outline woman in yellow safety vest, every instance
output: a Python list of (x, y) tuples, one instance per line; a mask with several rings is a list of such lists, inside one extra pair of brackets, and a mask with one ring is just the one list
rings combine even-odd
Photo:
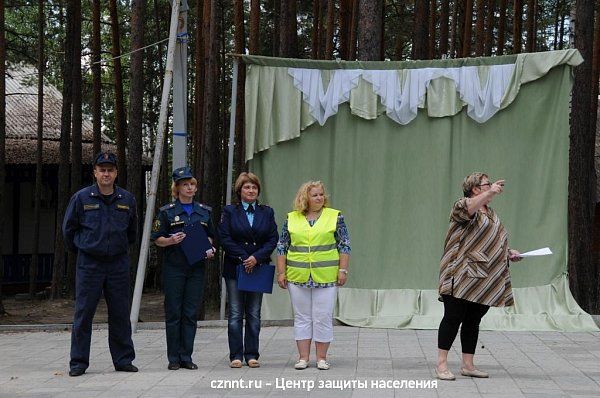
[(279, 286), (289, 291), (294, 314), (294, 332), (299, 354), (299, 359), (294, 369), (302, 370), (308, 368), (311, 342), (315, 341), (318, 370), (327, 370), (330, 366), (326, 359), (329, 346), (333, 338), (333, 310), (338, 286), (344, 286), (348, 275), (350, 248), (349, 234), (341, 212), (328, 207), (328, 200), (323, 183), (319, 181), (308, 181), (299, 188), (294, 201), (294, 211), (290, 212), (284, 222), (277, 247), (277, 278)]

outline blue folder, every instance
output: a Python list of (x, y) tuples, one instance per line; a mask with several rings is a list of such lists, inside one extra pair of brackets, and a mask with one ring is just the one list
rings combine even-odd
[(241, 264), (237, 266), (237, 286), (239, 290), (244, 291), (266, 293), (271, 294), (272, 292), (275, 270), (275, 266), (271, 264), (264, 264), (256, 265), (250, 273), (246, 272), (244, 265)]
[(212, 245), (209, 240), (204, 228), (201, 223), (187, 225), (182, 229), (186, 235), (185, 239), (180, 244), (189, 265), (193, 265), (203, 260), (207, 257), (206, 252), (207, 250), (212, 249)]

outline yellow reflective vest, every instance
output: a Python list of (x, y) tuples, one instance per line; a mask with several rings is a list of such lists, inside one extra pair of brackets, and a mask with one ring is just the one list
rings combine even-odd
[(329, 208), (323, 208), (321, 215), (312, 227), (301, 212), (295, 211), (288, 213), (288, 228), (291, 244), (288, 250), (286, 264), (286, 277), (288, 281), (303, 283), (308, 281), (309, 275), (316, 283), (328, 283), (337, 281), (337, 277), (339, 266), (339, 255), (334, 235), (337, 225), (337, 218), (341, 211)]

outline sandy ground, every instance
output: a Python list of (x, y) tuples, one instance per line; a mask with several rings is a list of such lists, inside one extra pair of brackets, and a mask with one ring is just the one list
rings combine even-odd
[[(13, 297), (6, 297), (3, 302), (8, 315), (0, 316), (0, 324), (5, 325), (46, 324), (65, 324), (72, 323), (74, 307), (74, 301), (70, 299), (46, 300), (17, 300)], [(147, 322), (159, 322), (164, 320), (163, 299), (162, 293), (145, 293), (142, 297), (140, 313), (140, 320)], [(94, 322), (99, 323), (107, 322), (107, 309), (105, 301), (101, 298), (95, 315)]]

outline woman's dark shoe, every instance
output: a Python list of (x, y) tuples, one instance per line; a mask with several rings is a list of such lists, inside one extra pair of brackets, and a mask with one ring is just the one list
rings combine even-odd
[(180, 364), (181, 368), (189, 369), (190, 370), (194, 370), (198, 369), (198, 366), (194, 363), (190, 361), (181, 361)]
[(180, 369), (180, 364), (175, 362), (170, 362), (168, 365), (168, 369), (171, 370), (176, 370)]

